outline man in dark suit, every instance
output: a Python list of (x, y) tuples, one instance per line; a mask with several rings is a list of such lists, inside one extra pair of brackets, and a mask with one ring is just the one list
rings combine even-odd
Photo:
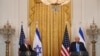
[[(72, 42), (70, 46), (70, 52), (74, 52), (77, 53), (82, 51), (87, 52), (85, 47), (83, 43), (81, 41), (80, 43), (80, 38), (79, 37), (75, 37), (75, 42)], [(72, 54), (72, 56), (73, 56), (73, 55)]]
[(25, 43), (21, 45), (20, 44), (20, 49), (19, 49), (21, 53), (20, 52), (20, 56), (29, 56), (27, 55), (32, 56), (36, 56), (37, 54), (34, 49), (33, 51), (32, 48), (30, 44), (29, 43), (29, 39), (26, 38), (24, 41)]
[[(72, 42), (70, 46), (70, 51), (72, 52), (85, 51), (86, 51), (86, 49), (83, 43), (81, 41), (80, 43), (80, 38), (79, 37), (75, 37), (75, 42)], [(78, 47), (78, 48), (77, 49), (77, 47)]]

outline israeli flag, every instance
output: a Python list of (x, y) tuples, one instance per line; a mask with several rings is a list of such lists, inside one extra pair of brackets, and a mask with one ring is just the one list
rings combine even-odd
[(35, 33), (34, 37), (33, 46), (33, 51), (35, 48), (36, 53), (37, 51), (37, 56), (42, 56), (42, 45), (39, 32), (37, 27)]
[(79, 29), (78, 35), (80, 39), (80, 42), (83, 42), (85, 46), (85, 41), (83, 32), (80, 26)]

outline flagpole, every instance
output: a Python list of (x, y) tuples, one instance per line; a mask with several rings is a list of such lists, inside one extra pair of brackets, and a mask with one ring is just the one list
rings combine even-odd
[(37, 53), (37, 56), (42, 56), (42, 45), (41, 40), (40, 33), (37, 27), (38, 27), (38, 20), (36, 23), (36, 28), (34, 36), (33, 45), (33, 50), (34, 48)]
[(67, 20), (65, 23), (66, 25), (63, 38), (61, 48), (61, 55), (63, 56), (67, 55), (65, 56), (70, 56), (69, 50), (70, 42), (68, 33), (67, 26)]
[(21, 25), (23, 25), (23, 21), (21, 21)]
[(38, 21), (36, 21), (36, 28), (38, 28)]

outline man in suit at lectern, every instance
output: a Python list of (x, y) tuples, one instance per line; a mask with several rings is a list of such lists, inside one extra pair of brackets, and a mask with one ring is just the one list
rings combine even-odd
[(80, 38), (79, 37), (75, 37), (75, 41), (71, 43), (70, 48), (70, 52), (73, 53), (71, 52), (78, 53), (82, 51), (87, 52), (85, 47), (83, 43), (81, 41), (80, 43)]
[(29, 42), (29, 39), (27, 38), (24, 39), (24, 44), (20, 45), (20, 47), (19, 51), (25, 53), (20, 56), (25, 56), (27, 52), (28, 51), (32, 53), (33, 54), (29, 56), (36, 56), (38, 54), (33, 50), (32, 49), (32, 48)]
[(82, 51), (86, 51), (86, 49), (83, 43), (81, 41), (80, 43), (80, 38), (79, 37), (75, 37), (75, 42), (72, 42), (70, 46), (70, 52), (77, 52)]

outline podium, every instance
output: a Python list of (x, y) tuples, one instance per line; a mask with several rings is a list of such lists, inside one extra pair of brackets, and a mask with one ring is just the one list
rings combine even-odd
[(71, 52), (71, 56), (89, 56), (87, 51), (81, 51), (79, 52)]
[(37, 56), (35, 55), (37, 54), (32, 51), (20, 51), (19, 56)]

